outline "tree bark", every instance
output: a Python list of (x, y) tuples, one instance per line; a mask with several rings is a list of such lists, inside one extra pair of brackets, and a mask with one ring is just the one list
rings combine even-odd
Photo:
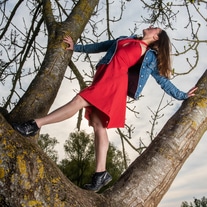
[(0, 115), (0, 126), (1, 130), (0, 137), (0, 206), (5, 207), (62, 207), (60, 206), (68, 207), (77, 207), (104, 206), (101, 204), (107, 201), (101, 196), (79, 188), (67, 179), (61, 172), (55, 163), (47, 157), (33, 139), (23, 137), (16, 133), (6, 121), (2, 115)]

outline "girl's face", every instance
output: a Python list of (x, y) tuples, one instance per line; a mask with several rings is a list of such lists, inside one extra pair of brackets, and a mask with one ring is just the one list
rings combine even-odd
[(162, 31), (160, 28), (151, 26), (150, 27), (143, 30), (143, 36), (152, 37), (154, 40), (154, 38), (158, 38), (159, 33)]

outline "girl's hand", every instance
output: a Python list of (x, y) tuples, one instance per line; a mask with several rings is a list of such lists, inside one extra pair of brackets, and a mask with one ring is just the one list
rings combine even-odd
[(74, 44), (72, 38), (69, 36), (67, 36), (62, 40), (69, 45), (68, 46), (66, 49), (67, 50), (73, 50), (74, 48)]
[(194, 93), (198, 88), (199, 87), (194, 87), (188, 91), (188, 97), (195, 96), (195, 93)]

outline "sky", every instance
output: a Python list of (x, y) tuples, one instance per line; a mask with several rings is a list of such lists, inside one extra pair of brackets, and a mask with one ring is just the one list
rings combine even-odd
[[(206, 196), (207, 190), (206, 179), (207, 181), (207, 134), (205, 133), (195, 150), (187, 160), (178, 174), (168, 191), (163, 198), (158, 207), (179, 207), (183, 201), (193, 201), (193, 198), (200, 198)], [(163, 92), (157, 84), (151, 77), (148, 81), (143, 91), (144, 98), (136, 102), (135, 104), (140, 113), (138, 119), (134, 119), (128, 112), (127, 117), (127, 124), (136, 123), (136, 128), (134, 133), (137, 139), (133, 139), (133, 144), (138, 145), (139, 141), (137, 137), (142, 137), (147, 144), (150, 141), (146, 132), (150, 129), (151, 113), (149, 109), (155, 111), (158, 106), (160, 99), (163, 94)], [(126, 5), (126, 10), (124, 13), (122, 25), (126, 25), (124, 27), (117, 24), (111, 26), (114, 36), (129, 35), (130, 33), (129, 28), (133, 28), (135, 23), (139, 25), (139, 32), (141, 33), (142, 29), (149, 26), (149, 25), (137, 23), (139, 18), (145, 11), (140, 6), (138, 1), (133, 0)], [(60, 160), (65, 157), (63, 146), (71, 131), (71, 130), (75, 130), (75, 123), (77, 119), (76, 115), (72, 119), (42, 127), (41, 132), (42, 134), (47, 133), (52, 137), (56, 137), (60, 143), (55, 147), (58, 151)], [(204, 72), (206, 68), (205, 61), (205, 53), (202, 53), (203, 56), (195, 70), (188, 75), (178, 77), (172, 80), (175, 85), (183, 91), (187, 91), (194, 86), (200, 77)], [(76, 93), (73, 89), (79, 89), (78, 85), (74, 84), (71, 86), (69, 81), (65, 79), (62, 83), (54, 104), (52, 106), (50, 112), (66, 103), (74, 97)], [(186, 25), (185, 18), (181, 11), (179, 19), (175, 23), (175, 31), (167, 30), (167, 32), (173, 41), (174, 38), (185, 38), (190, 35), (183, 32), (182, 28)], [(182, 102), (173, 99), (173, 106), (167, 107), (163, 112), (164, 116), (156, 127), (158, 133), (164, 124), (176, 111), (180, 106)], [(177, 72), (184, 72), (187, 66), (183, 57), (173, 57), (173, 65), (176, 69)], [(114, 143), (120, 149), (121, 143), (114, 129), (109, 129), (108, 132), (110, 141)], [(88, 126), (88, 122), (84, 118), (82, 129), (88, 133), (92, 133), (92, 128)], [(137, 153), (133, 151), (130, 147), (126, 146), (131, 160), (132, 161), (137, 157)], [(115, 4), (111, 11), (115, 17), (118, 13)], [(78, 62), (77, 67), (83, 70), (85, 66), (82, 62)], [(169, 96), (165, 95), (163, 104), (172, 99)], [(206, 35), (206, 29), (205, 26), (201, 34), (203, 40)], [(205, 50), (204, 45), (200, 45), (200, 51)]]

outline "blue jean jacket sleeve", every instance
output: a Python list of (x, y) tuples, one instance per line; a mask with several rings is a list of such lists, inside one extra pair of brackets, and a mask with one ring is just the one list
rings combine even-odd
[[(98, 43), (89, 44), (85, 45), (78, 44), (74, 45), (74, 51), (76, 52), (91, 53), (108, 52), (108, 50), (110, 50), (110, 54), (114, 52), (116, 48), (117, 42), (117, 40), (127, 38), (129, 37), (125, 36), (121, 36), (116, 39), (103, 41)], [(136, 38), (137, 36), (138, 35), (134, 35), (130, 37), (129, 38)]]
[(155, 79), (156, 81), (167, 94), (173, 97), (178, 100), (183, 100), (188, 98), (188, 94), (184, 92), (179, 90), (171, 81), (163, 76), (160, 75), (158, 71), (159, 70), (154, 70), (151, 74)]
[(94, 53), (105, 52), (117, 41), (115, 40), (108, 40), (103, 42), (97, 43), (84, 45), (78, 44), (74, 45), (74, 51), (77, 52), (90, 53)]

